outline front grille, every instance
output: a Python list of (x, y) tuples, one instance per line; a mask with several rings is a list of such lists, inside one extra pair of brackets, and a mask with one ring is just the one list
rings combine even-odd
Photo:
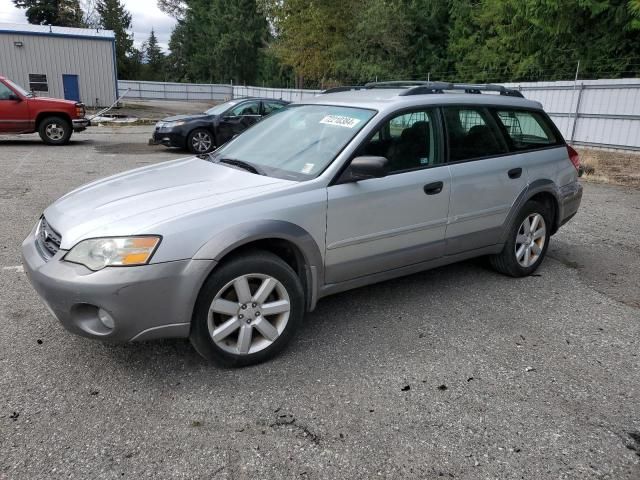
[(49, 225), (44, 217), (42, 217), (38, 225), (36, 233), (36, 243), (41, 254), (45, 260), (49, 260), (51, 258), (59, 251), (61, 243), (61, 236)]

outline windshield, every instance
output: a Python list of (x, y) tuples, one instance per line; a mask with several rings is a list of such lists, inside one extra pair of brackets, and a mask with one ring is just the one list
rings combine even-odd
[(237, 160), (258, 167), (265, 175), (295, 180), (308, 180), (320, 174), (375, 114), (375, 111), (358, 108), (320, 105), (303, 105), (286, 107), (272, 114), (215, 152), (214, 158)]
[(5, 82), (16, 91), (22, 95), (28, 97), (33, 96), (32, 93), (28, 92), (21, 87), (10, 80), (5, 78)]
[(234, 101), (228, 101), (211, 108), (211, 109), (207, 110), (205, 113), (209, 115), (219, 115), (225, 112), (226, 110), (239, 103), (239, 99)]

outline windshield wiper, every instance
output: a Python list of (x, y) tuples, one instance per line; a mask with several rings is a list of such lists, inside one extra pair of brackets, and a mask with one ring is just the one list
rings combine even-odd
[(244, 161), (236, 159), (228, 158), (222, 158), (217, 162), (227, 164), (241, 168), (255, 174), (266, 176), (266, 174), (260, 169), (254, 165)]

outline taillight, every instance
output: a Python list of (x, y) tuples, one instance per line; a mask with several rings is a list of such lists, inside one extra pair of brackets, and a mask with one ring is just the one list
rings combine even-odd
[(82, 118), (85, 116), (86, 112), (84, 105), (85, 104), (79, 103), (75, 105), (76, 111), (76, 116), (80, 118)]
[(578, 152), (574, 149), (571, 146), (567, 145), (567, 149), (570, 160), (578, 172), (579, 170), (580, 172), (580, 160)]

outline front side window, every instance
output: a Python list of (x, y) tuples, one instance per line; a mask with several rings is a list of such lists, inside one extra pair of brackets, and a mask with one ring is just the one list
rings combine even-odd
[(267, 117), (215, 152), (213, 159), (222, 159), (239, 160), (254, 166), (269, 176), (294, 180), (308, 180), (320, 174), (377, 112), (371, 110), (358, 108), (320, 105), (295, 105), (282, 110), (276, 114)]
[(540, 113), (529, 111), (507, 110), (498, 110), (497, 115), (509, 137), (515, 150), (526, 150), (546, 147), (552, 145), (558, 144), (558, 140), (552, 129)]
[(490, 113), (485, 108), (461, 107), (443, 107), (449, 145), (449, 151), (450, 161), (454, 162), (503, 154), (508, 152), (508, 147), (500, 129)]
[(0, 100), (8, 100), (10, 99), (12, 95), (14, 95), (13, 91), (11, 90), (5, 85), (1, 82), (0, 83)]
[(232, 116), (257, 115), (259, 115), (260, 107), (260, 102), (258, 101), (249, 102), (243, 103), (237, 106), (231, 110), (229, 114)]
[(404, 171), (436, 165), (441, 162), (437, 147), (438, 147), (435, 131), (435, 117), (432, 110), (421, 110), (398, 115), (385, 122), (375, 133), (368, 142), (359, 149), (357, 155), (369, 155), (386, 157), (389, 161), (389, 173)]

